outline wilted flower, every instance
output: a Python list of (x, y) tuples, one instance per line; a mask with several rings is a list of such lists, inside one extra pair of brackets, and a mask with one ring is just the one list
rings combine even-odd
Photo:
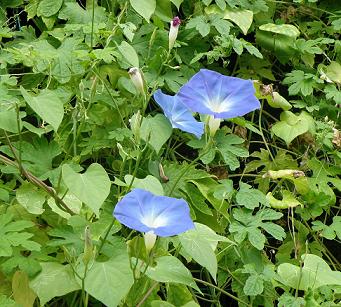
[(136, 67), (133, 67), (129, 69), (128, 73), (130, 76), (130, 78), (138, 92), (142, 94), (143, 95), (145, 95), (144, 81), (141, 73), (140, 69)]
[(178, 29), (181, 23), (181, 22), (180, 18), (176, 16), (176, 17), (173, 18), (170, 23), (169, 40), (169, 49), (170, 51), (173, 47), (177, 37), (178, 33)]
[(188, 132), (194, 134), (198, 138), (200, 138), (204, 132), (204, 124), (195, 120), (190, 111), (180, 100), (177, 95), (173, 96), (163, 94), (161, 90), (157, 90), (153, 96), (155, 100), (162, 109), (165, 115), (171, 123), (173, 128), (177, 128), (183, 131)]
[(260, 103), (255, 96), (255, 90), (252, 81), (223, 75), (217, 72), (205, 69), (201, 69), (198, 73), (193, 76), (179, 91), (178, 95), (181, 100), (190, 110), (204, 114), (211, 115), (215, 118), (227, 119), (241, 116), (254, 110), (260, 108)]
[(147, 249), (151, 249), (155, 242), (156, 236), (165, 237), (176, 235), (195, 227), (190, 217), (189, 211), (189, 207), (185, 200), (162, 196), (155, 195), (148, 191), (140, 189), (134, 189), (123, 197), (117, 204), (113, 214), (120, 223), (132, 229), (145, 233), (145, 240)]

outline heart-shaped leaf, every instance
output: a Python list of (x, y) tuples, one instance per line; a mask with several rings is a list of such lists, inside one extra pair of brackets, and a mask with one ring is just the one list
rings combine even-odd
[(109, 178), (104, 168), (99, 164), (95, 163), (91, 164), (85, 173), (81, 174), (74, 172), (72, 168), (68, 165), (64, 165), (62, 170), (62, 174), (64, 182), (68, 188), (70, 192), (76, 196), (80, 200), (88, 206), (93, 210), (95, 214), (99, 215), (99, 210), (105, 200), (109, 194), (110, 190), (111, 183)]

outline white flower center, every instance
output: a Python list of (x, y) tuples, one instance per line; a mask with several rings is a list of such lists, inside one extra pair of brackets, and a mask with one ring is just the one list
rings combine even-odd
[(229, 111), (229, 103), (228, 99), (222, 100), (218, 98), (215, 99), (207, 101), (207, 104), (212, 111), (216, 113), (220, 113)]
[(141, 220), (142, 223), (151, 228), (155, 228), (162, 227), (167, 225), (167, 219), (161, 216), (159, 216), (155, 217), (152, 213), (152, 215), (146, 216), (144, 216)]

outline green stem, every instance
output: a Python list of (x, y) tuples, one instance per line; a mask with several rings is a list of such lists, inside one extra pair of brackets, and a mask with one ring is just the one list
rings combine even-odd
[(92, 15), (91, 30), (91, 39), (90, 37), (91, 46), (89, 47), (93, 48), (93, 40), (94, 24), (95, 8), (95, 4), (94, 2), (96, 1), (92, 0)]
[[(47, 185), (42, 181), (29, 172), (22, 168), (21, 171), (21, 175), (26, 178), (29, 182), (36, 186), (36, 187), (41, 188), (55, 200), (57, 206), (62, 210), (67, 212), (71, 215), (74, 215), (74, 213), (57, 194), (53, 188)], [(15, 167), (19, 169), (20, 171), (20, 167), (17, 162), (13, 161), (5, 156), (4, 156), (0, 154), (0, 161), (7, 165), (10, 165)]]
[(201, 280), (202, 279), (192, 278), (197, 282), (203, 284), (207, 286), (212, 287), (217, 290), (229, 297), (235, 300), (241, 304), (252, 307), (249, 303), (247, 303), (230, 293), (208, 282)]
[(172, 195), (176, 187), (181, 179), (193, 165), (203, 157), (208, 151), (209, 150), (212, 143), (212, 138), (210, 138), (203, 150), (201, 154), (196, 158), (189, 163), (180, 174), (175, 181), (171, 189), (170, 188), (169, 196), (173, 196)]
[(264, 100), (262, 100), (260, 112), (258, 121), (259, 125), (259, 129), (265, 146), (270, 156), (272, 161), (276, 164), (275, 161), (275, 159), (272, 153), (266, 140), (263, 132), (262, 123), (262, 114), (263, 112)]

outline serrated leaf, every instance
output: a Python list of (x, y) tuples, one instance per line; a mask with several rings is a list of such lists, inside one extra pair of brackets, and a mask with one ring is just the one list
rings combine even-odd
[(244, 183), (240, 183), (240, 189), (237, 194), (236, 196), (236, 200), (239, 205), (244, 206), (249, 209), (253, 209), (257, 207), (261, 204), (265, 205), (269, 205), (265, 195), (260, 191), (256, 189), (252, 189), (250, 185)]
[(230, 20), (236, 24), (242, 31), (244, 35), (246, 35), (252, 23), (253, 19), (253, 12), (249, 10), (226, 7), (226, 9), (225, 10), (221, 10), (218, 6), (214, 5), (211, 5), (204, 10), (208, 14), (215, 14), (222, 15), (224, 19), (226, 19)]
[(246, 295), (254, 296), (258, 295), (262, 293), (264, 289), (263, 281), (262, 277), (257, 274), (252, 274), (254, 275), (249, 276), (245, 283), (243, 290)]
[(264, 246), (266, 239), (265, 237), (259, 229), (255, 227), (248, 229), (248, 238), (250, 242), (253, 246), (259, 250), (261, 250), (265, 247)]

